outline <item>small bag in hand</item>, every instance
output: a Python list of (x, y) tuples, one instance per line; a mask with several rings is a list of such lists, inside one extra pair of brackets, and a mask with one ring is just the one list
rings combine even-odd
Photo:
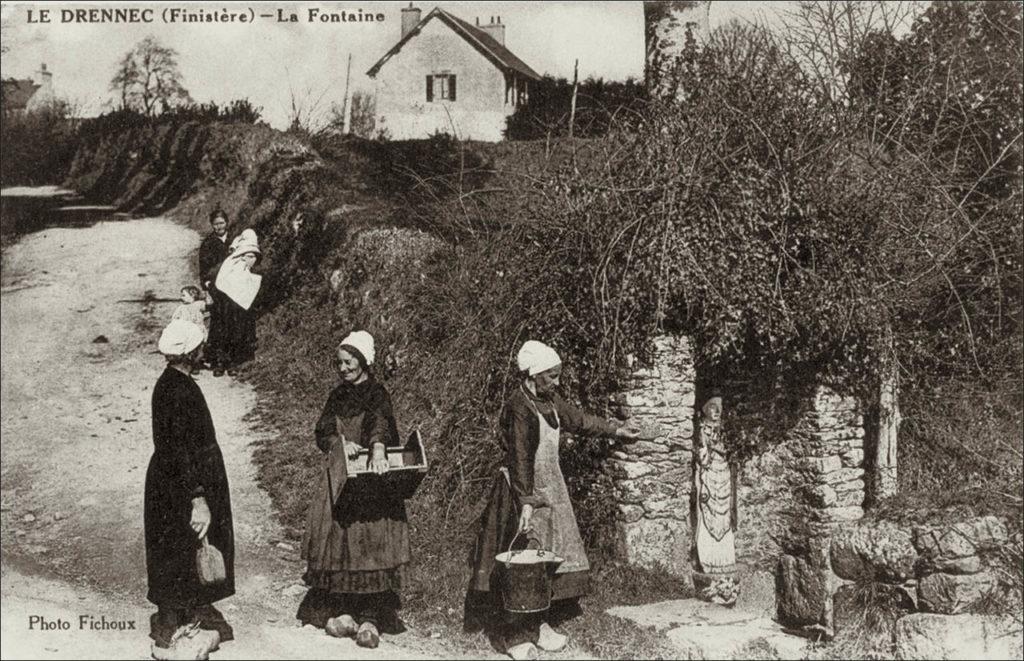
[(202, 540), (202, 546), (197, 550), (196, 557), (196, 567), (200, 585), (212, 585), (226, 580), (226, 573), (224, 561), (222, 554), (218, 549), (210, 544), (207, 537), (205, 535)]

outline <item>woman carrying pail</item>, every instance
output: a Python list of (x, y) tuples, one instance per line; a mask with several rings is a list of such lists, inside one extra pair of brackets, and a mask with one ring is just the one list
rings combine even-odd
[[(589, 564), (559, 462), (559, 450), (562, 432), (591, 436), (613, 436), (635, 440), (639, 433), (580, 411), (557, 394), (562, 363), (554, 349), (538, 341), (527, 341), (518, 352), (517, 364), (525, 379), (506, 403), (501, 419), (502, 439), (507, 457), (494, 482), (487, 505), (481, 517), (481, 528), (470, 557), (472, 576), (467, 602), (467, 617), (489, 608), (502, 614), (487, 618), (485, 625), (513, 659), (537, 658), (537, 647), (549, 652), (563, 649), (568, 638), (551, 628), (551, 621), (578, 608), (577, 599), (587, 593)], [(550, 562), (554, 572), (549, 585), (552, 608), (546, 608), (548, 595), (530, 607), (510, 599), (508, 593), (531, 588), (513, 585), (515, 576), (525, 575), (495, 558), (517, 561), (508, 549), (525, 547), (527, 538), (540, 547), (539, 562)], [(503, 589), (504, 597), (496, 597)]]

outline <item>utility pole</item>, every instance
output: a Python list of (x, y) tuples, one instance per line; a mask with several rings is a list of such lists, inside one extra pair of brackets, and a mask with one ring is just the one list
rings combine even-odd
[(352, 56), (349, 52), (345, 86), (343, 113), (343, 134), (348, 135), (351, 129), (351, 100), (349, 92), (349, 88), (352, 60)]
[(574, 134), (574, 123), (577, 101), (578, 79), (578, 59), (575, 60), (573, 86), (571, 101), (571, 105), (568, 134), (569, 138), (572, 139)]

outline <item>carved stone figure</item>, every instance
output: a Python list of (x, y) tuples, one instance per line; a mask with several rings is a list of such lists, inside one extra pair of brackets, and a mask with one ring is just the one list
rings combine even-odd
[(736, 569), (735, 537), (736, 523), (736, 501), (734, 473), (729, 463), (721, 436), (722, 398), (716, 395), (708, 399), (702, 408), (695, 448), (695, 483), (696, 511), (695, 542), (699, 574), (695, 575), (695, 584), (701, 597), (707, 601), (732, 606), (738, 595), (738, 586), (735, 579)]

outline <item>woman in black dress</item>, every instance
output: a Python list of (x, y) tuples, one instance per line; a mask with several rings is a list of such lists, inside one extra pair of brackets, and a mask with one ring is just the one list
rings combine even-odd
[(247, 228), (232, 242), (229, 255), (225, 258), (218, 271), (215, 282), (215, 288), (219, 293), (215, 305), (215, 312), (221, 320), (218, 335), (210, 339), (216, 344), (211, 348), (214, 376), (219, 376), (226, 370), (232, 376), (238, 366), (254, 357), (256, 344), (255, 322), (258, 299), (262, 284), (262, 277), (252, 272), (261, 255), (256, 233)]
[(316, 444), (328, 457), (309, 511), (303, 549), (308, 568), (304, 578), (311, 589), (299, 610), (299, 619), (325, 628), (329, 634), (340, 637), (355, 635), (358, 645), (372, 648), (378, 646), (380, 630), (401, 630), (397, 615), (404, 566), (410, 561), (409, 532), (404, 499), (383, 489), (386, 483), (362, 480), (363, 491), (343, 490), (345, 457), (354, 458), (364, 449), (369, 451), (369, 468), (379, 475), (389, 470), (385, 447), (400, 445), (390, 395), (369, 370), (375, 356), (373, 337), (359, 330), (346, 337), (336, 351), (336, 367), (342, 381), (330, 394), (315, 429)]
[[(168, 365), (157, 381), (152, 394), (152, 419), (154, 450), (147, 471), (145, 484), (144, 515), (148, 585), (147, 597), (159, 610), (151, 619), (151, 637), (154, 641), (154, 654), (164, 656), (179, 628), (198, 623), (199, 629), (210, 630), (211, 646), (233, 638), (233, 630), (211, 604), (234, 594), (233, 552), (234, 544), (231, 506), (227, 476), (209, 410), (202, 392), (190, 375), (191, 368), (198, 358), (205, 331), (191, 322), (175, 319), (162, 333), (158, 346)], [(196, 554), (204, 537), (223, 554), (227, 580), (211, 585), (201, 585), (196, 568)]]

